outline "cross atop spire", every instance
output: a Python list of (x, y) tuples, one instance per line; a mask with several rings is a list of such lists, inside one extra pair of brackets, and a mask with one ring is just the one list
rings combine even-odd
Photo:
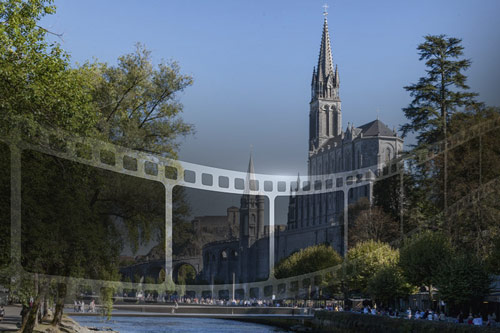
[(328, 13), (328, 8), (329, 6), (325, 3), (323, 6), (324, 12), (323, 10), (323, 14), (326, 20)]

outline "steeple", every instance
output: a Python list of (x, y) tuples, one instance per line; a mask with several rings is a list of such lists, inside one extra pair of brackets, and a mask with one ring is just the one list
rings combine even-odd
[(325, 4), (324, 20), (320, 48), (317, 67), (314, 67), (312, 76), (309, 127), (309, 155), (315, 154), (321, 146), (331, 138), (341, 135), (342, 130), (341, 109), (341, 102), (339, 96), (339, 71), (337, 66), (334, 67), (332, 56), (330, 38), (328, 28), (327, 13)]
[(325, 16), (322, 35), (319, 55), (317, 69), (318, 67), (318, 79), (324, 79), (329, 75), (333, 74), (333, 64), (331, 50), (330, 39), (328, 29), (328, 24), (327, 19)]
[(338, 89), (339, 84), (338, 79), (338, 72), (337, 68), (334, 70), (331, 50), (331, 46), (326, 13), (324, 13), (325, 15), (320, 48), (318, 60), (318, 64), (315, 70), (313, 70), (312, 87), (312, 98), (329, 99), (333, 99), (338, 98)]
[(254, 171), (253, 155), (251, 151), (250, 155), (246, 180), (248, 185), (245, 190), (240, 200), (240, 244), (244, 247), (251, 247), (254, 242), (265, 235), (264, 218), (265, 198), (258, 194), (258, 183), (256, 179)]
[(247, 182), (248, 186), (246, 191), (244, 192), (249, 193), (249, 189), (251, 191), (256, 191), (257, 189), (257, 183), (255, 177), (254, 167), (253, 158), (253, 153), (251, 150), (249, 161), (247, 175)]

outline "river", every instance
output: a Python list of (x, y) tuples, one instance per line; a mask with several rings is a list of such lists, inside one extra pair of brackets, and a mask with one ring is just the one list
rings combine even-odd
[(283, 330), (275, 327), (251, 323), (229, 320), (206, 318), (172, 317), (114, 317), (109, 321), (103, 321), (101, 316), (74, 316), (73, 319), (83, 326), (90, 327), (110, 328), (121, 333), (144, 332), (152, 333), (157, 332), (216, 332), (220, 333), (227, 332), (245, 332), (252, 333), (257, 332), (261, 333), (274, 332), (284, 332)]

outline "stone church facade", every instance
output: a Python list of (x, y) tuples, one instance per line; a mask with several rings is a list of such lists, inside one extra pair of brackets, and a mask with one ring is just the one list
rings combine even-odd
[[(265, 225), (266, 199), (264, 196), (251, 194), (248, 192), (241, 197), (238, 215), (239, 219), (239, 237), (236, 239), (209, 243), (204, 246), (202, 251), (203, 269), (200, 275), (200, 280), (210, 283), (228, 283), (232, 282), (234, 272), (236, 282), (250, 282), (266, 280), (269, 275), (269, 228)], [(247, 176), (247, 182), (252, 186), (254, 171), (253, 161), (251, 156), (250, 158)]]
[[(311, 88), (311, 97), (309, 115), (309, 137), (308, 170), (309, 177), (321, 177), (337, 173), (369, 168), (375, 174), (388, 162), (403, 151), (403, 141), (394, 130), (389, 129), (384, 123), (377, 119), (360, 126), (348, 125), (345, 132), (342, 127), (342, 110), (339, 90), (340, 86), (339, 70), (333, 63), (327, 19), (325, 15), (317, 67), (313, 69)], [(241, 198), (239, 239), (228, 242), (219, 242), (206, 245), (203, 249), (203, 278), (208, 281), (217, 275), (226, 283), (232, 282), (231, 272), (235, 272), (237, 279), (246, 282), (255, 281), (267, 278), (269, 267), (269, 235), (263, 224), (262, 198), (258, 196), (245, 195)], [(343, 223), (340, 219), (344, 209), (344, 194), (340, 192), (331, 192), (318, 194), (300, 195), (292, 190), (289, 199), (287, 223), (285, 228), (277, 226), (275, 230), (275, 260), (277, 261), (305, 247), (328, 242), (340, 254), (344, 253)], [(348, 196), (348, 205), (366, 196), (371, 202), (373, 183), (350, 189)], [(250, 160), (249, 172), (250, 178), (253, 171), (253, 164)], [(303, 186), (299, 176), (296, 184)]]

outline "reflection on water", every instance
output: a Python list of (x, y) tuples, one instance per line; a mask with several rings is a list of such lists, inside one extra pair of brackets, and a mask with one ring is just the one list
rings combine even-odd
[(227, 320), (207, 318), (162, 317), (113, 317), (111, 321), (103, 321), (101, 316), (76, 316), (72, 318), (83, 326), (92, 327), (108, 327), (121, 333), (132, 332), (226, 332), (257, 332), (261, 333), (270, 332), (284, 332), (274, 327), (251, 323), (240, 322), (231, 320)]

